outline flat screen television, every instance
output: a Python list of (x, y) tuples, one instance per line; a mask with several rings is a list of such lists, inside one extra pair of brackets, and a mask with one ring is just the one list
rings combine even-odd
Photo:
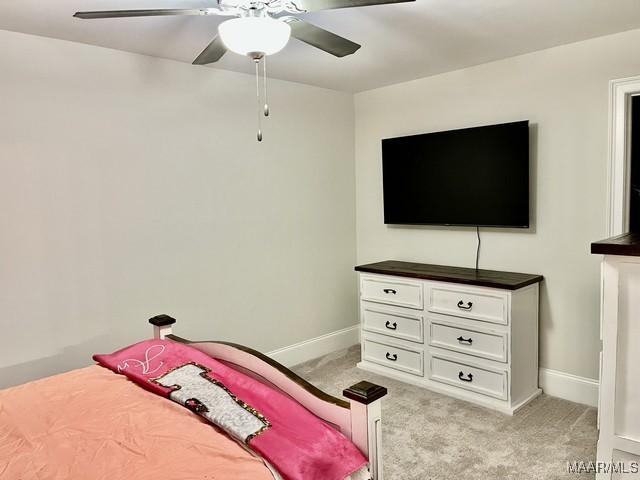
[(519, 121), (510, 123), (392, 138), (382, 140), (383, 193), (384, 199), (384, 224), (474, 226), (522, 228), (529, 228), (529, 121)]

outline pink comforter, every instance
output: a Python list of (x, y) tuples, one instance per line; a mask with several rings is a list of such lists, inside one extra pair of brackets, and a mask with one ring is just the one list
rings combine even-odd
[[(166, 397), (172, 394), (173, 400), (180, 401), (173, 394), (184, 394), (183, 403), (201, 414), (208, 414), (229, 400), (228, 393), (206, 401), (205, 396), (216, 393), (216, 385), (226, 390), (237, 403), (243, 406), (240, 410), (223, 416), (222, 421), (231, 417), (230, 425), (241, 431), (244, 427), (243, 423), (255, 422), (258, 426), (245, 438), (249, 447), (275, 466), (285, 480), (342, 480), (366, 465), (366, 459), (352, 442), (289, 397), (213, 359), (207, 355), (189, 346), (166, 340), (147, 340), (107, 355), (98, 355), (94, 357), (99, 363), (125, 375), (143, 387)], [(189, 369), (206, 368), (190, 375), (184, 371)], [(254, 416), (246, 413), (253, 412)]]

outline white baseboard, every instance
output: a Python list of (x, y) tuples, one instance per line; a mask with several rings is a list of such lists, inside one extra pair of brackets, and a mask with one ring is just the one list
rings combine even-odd
[[(267, 355), (284, 365), (290, 367), (354, 345), (359, 344), (360, 324), (346, 328), (288, 346), (267, 353)], [(539, 385), (546, 394), (579, 403), (597, 407), (598, 401), (599, 382), (594, 379), (582, 377), (550, 369), (539, 368)]]
[(344, 349), (359, 343), (360, 324), (359, 324), (330, 333), (269, 352), (267, 355), (282, 364), (288, 367), (310, 360), (317, 358), (332, 352)]
[(549, 369), (539, 368), (539, 384), (545, 394), (579, 403), (597, 407), (598, 403), (599, 382), (594, 379), (582, 377)]

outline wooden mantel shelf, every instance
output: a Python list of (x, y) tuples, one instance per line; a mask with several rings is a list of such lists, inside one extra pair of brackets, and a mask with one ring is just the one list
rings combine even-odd
[(627, 233), (618, 236), (592, 243), (591, 246), (591, 253), (594, 254), (615, 255), (626, 256), (640, 256), (640, 233)]
[(355, 270), (361, 272), (389, 275), (464, 284), (512, 290), (516, 290), (543, 280), (542, 275), (487, 270), (426, 264), (389, 260), (365, 265), (356, 266)]

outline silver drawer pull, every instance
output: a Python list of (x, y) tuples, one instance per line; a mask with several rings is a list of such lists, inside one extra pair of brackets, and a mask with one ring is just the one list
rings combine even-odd
[(472, 345), (473, 341), (472, 338), (465, 339), (464, 337), (460, 336), (457, 339), (460, 344), (471, 345)]
[(465, 307), (465, 302), (461, 300), (457, 303), (457, 307), (460, 309), (465, 310), (471, 310), (473, 305), (473, 303), (471, 302), (467, 302), (467, 304)]
[(391, 361), (397, 361), (398, 356), (395, 354), (391, 355), (388, 351), (386, 354), (386, 358)]
[(386, 294), (391, 294), (395, 295), (397, 292), (396, 290), (392, 289), (385, 289), (382, 291)]

